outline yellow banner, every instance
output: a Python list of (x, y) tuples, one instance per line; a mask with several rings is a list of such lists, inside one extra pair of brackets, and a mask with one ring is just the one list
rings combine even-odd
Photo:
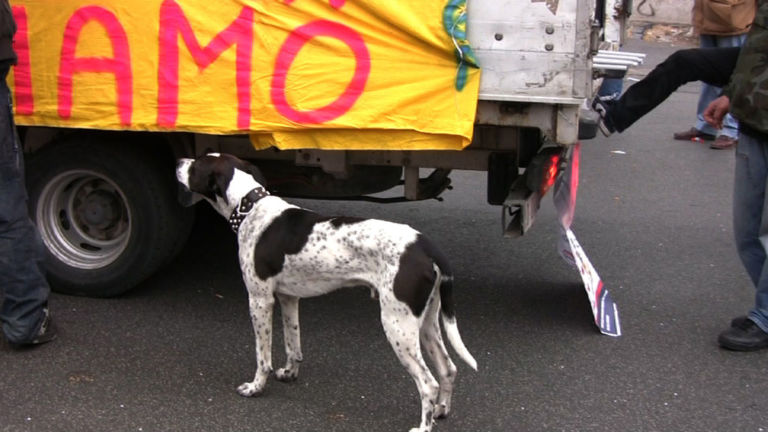
[(17, 124), (25, 125), (144, 131), (186, 131), (216, 134), (250, 133), (256, 147), (374, 149), (460, 149), (471, 141), (480, 76), (465, 38), (465, 0), (216, 0), (212, 1), (180, 0), (11, 0), (18, 29), (13, 45), (20, 59), (12, 75)]

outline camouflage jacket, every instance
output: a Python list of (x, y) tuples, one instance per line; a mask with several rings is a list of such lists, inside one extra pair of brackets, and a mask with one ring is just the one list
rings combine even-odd
[(758, 9), (751, 29), (743, 46), (729, 84), (723, 91), (731, 100), (731, 112), (746, 128), (768, 135), (768, 0), (759, 0)]

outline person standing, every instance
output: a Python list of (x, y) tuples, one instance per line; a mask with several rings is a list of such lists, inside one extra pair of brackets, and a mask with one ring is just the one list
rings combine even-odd
[(12, 65), (16, 64), (17, 58), (12, 45), (16, 27), (8, 0), (0, 0), (0, 289), (3, 299), (0, 309), (0, 320), (3, 332), (8, 342), (15, 347), (33, 346), (54, 340), (57, 333), (52, 323), (48, 306), (49, 286), (45, 278), (42, 266), (43, 256), (43, 245), (39, 235), (28, 214), (26, 187), (24, 181), (24, 168), (23, 155), (13, 119), (11, 96), (6, 79)]
[(714, 100), (704, 111), (704, 118), (715, 127), (720, 127), (729, 110), (740, 123), (740, 135), (736, 150), (733, 214), (734, 233), (737, 248), (741, 261), (756, 289), (755, 304), (746, 316), (741, 316), (732, 320), (731, 326), (718, 336), (718, 342), (724, 348), (741, 351), (750, 351), (768, 348), (768, 264), (765, 239), (768, 235), (768, 55), (768, 0), (760, 0), (754, 25), (748, 35), (728, 85), (724, 88), (724, 95)]
[[(694, 0), (693, 13), (693, 27), (700, 37), (700, 47), (704, 48), (727, 47), (740, 47), (743, 43), (754, 19), (756, 8), (756, 0)], [(707, 123), (703, 117), (703, 112), (712, 101), (720, 95), (722, 89), (703, 82), (697, 108), (697, 120), (694, 126), (683, 132), (674, 133), (673, 137), (677, 140), (687, 140), (698, 139), (712, 141), (710, 148), (721, 149), (729, 148), (735, 145), (738, 139), (738, 123), (731, 115), (726, 116), (720, 129), (715, 128)]]

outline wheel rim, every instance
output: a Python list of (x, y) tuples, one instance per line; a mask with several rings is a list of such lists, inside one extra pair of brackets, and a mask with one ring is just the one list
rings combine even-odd
[(83, 170), (72, 170), (60, 174), (47, 183), (40, 195), (36, 210), (36, 221), (44, 243), (57, 260), (71, 267), (83, 269), (96, 269), (104, 267), (115, 261), (126, 250), (131, 234), (130, 208), (123, 192), (114, 182), (95, 172)]

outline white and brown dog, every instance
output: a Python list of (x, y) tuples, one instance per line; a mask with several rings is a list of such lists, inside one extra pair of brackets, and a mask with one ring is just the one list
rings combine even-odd
[[(279, 381), (296, 380), (301, 360), (298, 307), (299, 298), (321, 295), (343, 287), (368, 286), (378, 297), (381, 308), (381, 319), (387, 338), (400, 361), (417, 384), (421, 400), (421, 425), (410, 431), (429, 432), (435, 418), (445, 417), (450, 410), (453, 385), (457, 370), (444, 345), (438, 318), (439, 313), (449, 341), (461, 358), (476, 371), (476, 362), (463, 343), (458, 331), (452, 301), (453, 278), (445, 258), (425, 237), (409, 226), (379, 220), (344, 217), (325, 217), (290, 204), (265, 191), (263, 175), (252, 165), (227, 154), (210, 154), (196, 160), (184, 159), (179, 161), (176, 173), (178, 181), (198, 197), (205, 198), (219, 213), (228, 218), (238, 240), (240, 265), (249, 296), (250, 311), (256, 342), (257, 367), (254, 379), (239, 386), (237, 390), (242, 396), (256, 396), (262, 392), (272, 368), (271, 347), (273, 305), (276, 296), (282, 309), (286, 364), (274, 373)], [(422, 343), (436, 368), (440, 379), (435, 380), (422, 356)]]

